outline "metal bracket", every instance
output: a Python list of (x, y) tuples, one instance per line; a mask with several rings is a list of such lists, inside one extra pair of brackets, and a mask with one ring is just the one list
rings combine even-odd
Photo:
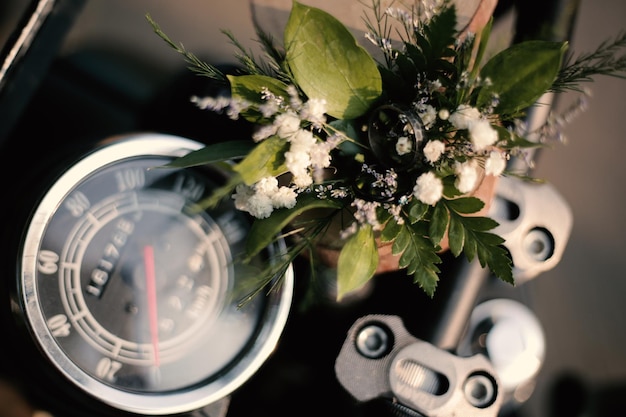
[(554, 267), (561, 259), (571, 232), (573, 221), (573, 215), (568, 204), (553, 186), (547, 183), (530, 182), (508, 177), (500, 177), (490, 214), (500, 225), (493, 231), (506, 239), (504, 245), (511, 254), (513, 262), (513, 272), (516, 284), (521, 284)]
[(436, 347), (409, 334), (398, 316), (368, 315), (357, 320), (350, 329), (335, 364), (336, 375), (343, 387), (357, 400), (364, 402), (379, 398), (389, 398), (427, 417), (451, 417), (455, 416), (496, 417), (501, 406), (500, 383), (492, 366), (485, 356), (481, 354), (463, 358)]

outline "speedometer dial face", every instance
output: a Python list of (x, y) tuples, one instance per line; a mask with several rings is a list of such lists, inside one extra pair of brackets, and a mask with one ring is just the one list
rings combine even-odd
[(272, 349), (285, 322), (291, 295), (291, 270), (283, 280), (283, 290), (269, 297), (258, 296), (242, 307), (238, 305), (254, 276), (254, 263), (245, 267), (235, 259), (243, 250), (244, 240), (249, 226), (247, 218), (227, 203), (208, 211), (200, 209), (198, 203), (216, 188), (219, 177), (204, 170), (160, 168), (176, 155), (200, 147), (196, 142), (157, 134), (132, 138), (108, 145), (84, 158), (57, 180), (36, 209), (26, 236), (22, 257), (21, 294), (27, 321), (35, 338), (56, 368), (74, 384), (105, 402), (123, 410), (151, 414), (169, 414), (188, 411), (217, 400), (231, 392), (256, 370)]

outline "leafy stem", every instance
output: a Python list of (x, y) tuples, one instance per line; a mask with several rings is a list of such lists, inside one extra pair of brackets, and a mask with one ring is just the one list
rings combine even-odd
[[(626, 30), (613, 39), (605, 41), (597, 47), (595, 51), (578, 56), (572, 63), (571, 56), (558, 74), (556, 79), (552, 86), (551, 90), (555, 92), (563, 92), (567, 90), (580, 91), (579, 83), (593, 81), (593, 77), (597, 75), (602, 75), (620, 78), (626, 78), (626, 52), (623, 51), (626, 46)], [(619, 55), (620, 50), (624, 53)]]

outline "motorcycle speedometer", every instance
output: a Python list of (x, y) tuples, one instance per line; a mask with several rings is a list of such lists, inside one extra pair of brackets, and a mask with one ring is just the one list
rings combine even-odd
[(253, 298), (242, 305), (240, 301), (254, 284), (256, 273), (279, 247), (269, 247), (267, 253), (250, 263), (243, 264), (236, 259), (243, 251), (250, 220), (227, 200), (208, 210), (199, 205), (224, 179), (211, 170), (162, 168), (171, 160), (201, 147), (201, 143), (170, 135), (142, 134), (115, 140), (84, 156), (56, 179), (38, 203), (28, 224), (19, 259), (18, 293), (24, 319), (34, 340), (50, 364), (64, 378), (92, 397), (116, 409), (139, 414), (161, 415), (188, 412), (224, 398), (246, 381), (260, 366), (273, 350), (286, 321), (292, 297), (293, 273), (291, 268), (282, 276), (280, 290)]

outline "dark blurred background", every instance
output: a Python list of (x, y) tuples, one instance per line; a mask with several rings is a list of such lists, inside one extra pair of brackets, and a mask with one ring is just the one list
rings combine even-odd
[[(585, 409), (585, 416), (606, 416), (604, 409), (608, 404), (626, 407), (626, 255), (626, 222), (623, 214), (626, 201), (626, 150), (623, 120), (626, 103), (626, 80), (599, 77), (587, 86), (592, 93), (588, 109), (564, 129), (567, 142), (539, 155), (535, 174), (555, 185), (569, 203), (574, 215), (574, 227), (565, 255), (557, 267), (523, 286), (524, 297), (540, 319), (547, 338), (546, 359), (531, 400), (521, 410), (522, 417), (580, 417)], [(137, 129), (143, 127), (127, 113), (140, 106), (146, 119), (164, 117), (175, 125), (177, 116), (174, 110), (141, 105), (155, 100), (155, 91), (168, 91), (170, 95), (188, 94), (184, 87), (171, 82), (186, 71), (182, 58), (166, 45), (154, 34), (145, 17), (148, 12), (174, 41), (183, 43), (187, 49), (215, 64), (232, 64), (234, 48), (219, 30), (229, 28), (244, 45), (256, 50), (249, 0), (212, 1), (208, 0), (180, 0), (173, 2), (142, 0), (88, 0), (59, 49), (59, 58), (71, 58), (77, 69), (73, 94), (80, 95), (82, 89), (98, 84), (111, 103), (121, 103), (115, 110), (105, 106), (100, 114), (76, 118), (76, 125), (50, 126), (50, 134), (79, 136), (107, 118), (117, 118), (117, 128)], [(576, 17), (570, 50), (575, 54), (589, 52), (604, 41), (613, 38), (626, 29), (626, 2), (622, 0), (581, 0)], [(4, 44), (28, 2), (24, 0), (3, 0), (0, 4), (0, 45)], [(569, 93), (557, 102), (558, 108), (565, 108), (577, 98)], [(46, 139), (45, 120), (20, 122), (39, 124), (43, 143)], [(192, 132), (199, 135), (214, 133), (208, 125)], [(5, 163), (13, 156), (4, 151), (3, 158)], [(163, 120), (163, 130), (168, 130), (168, 120)], [(361, 16), (343, 16), (347, 21)]]

